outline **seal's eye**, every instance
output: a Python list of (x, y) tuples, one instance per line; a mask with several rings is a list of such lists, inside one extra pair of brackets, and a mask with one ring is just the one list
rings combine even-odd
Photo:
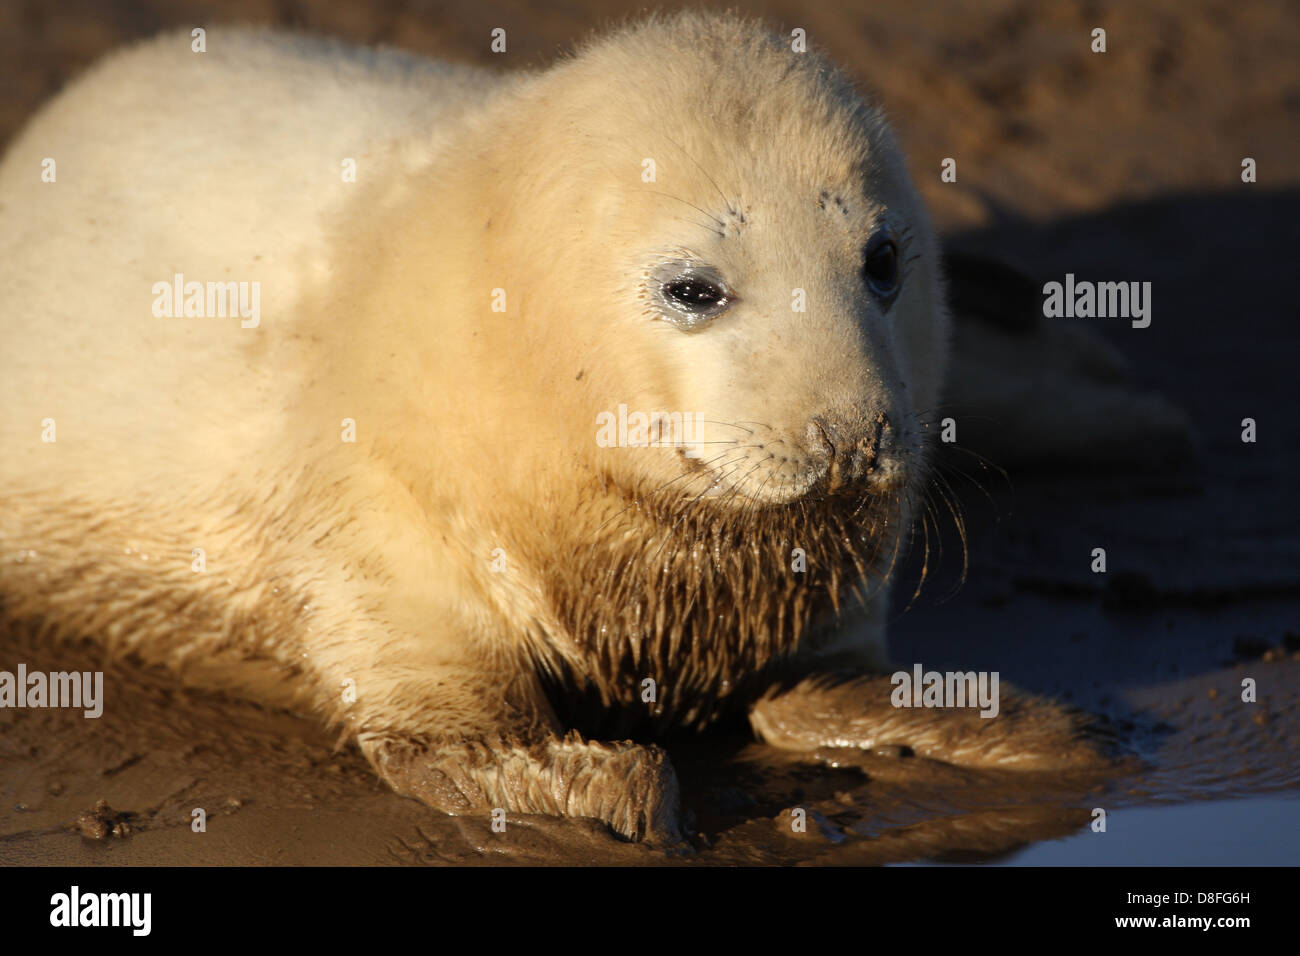
[(897, 246), (892, 239), (884, 238), (868, 245), (863, 268), (863, 275), (870, 289), (881, 299), (890, 300), (897, 293), (899, 285), (898, 254)]
[(659, 317), (683, 331), (692, 332), (707, 326), (712, 320), (726, 311), (736, 300), (735, 294), (717, 269), (704, 263), (671, 258), (653, 268), (650, 274), (649, 289)]
[(707, 282), (695, 277), (687, 277), (667, 284), (664, 288), (664, 294), (686, 308), (706, 310), (711, 309), (725, 302), (726, 296), (722, 290)]

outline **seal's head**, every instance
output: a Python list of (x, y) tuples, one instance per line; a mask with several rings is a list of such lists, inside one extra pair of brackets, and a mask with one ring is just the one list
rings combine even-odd
[(532, 424), (524, 440), (562, 449), (563, 466), (538, 499), (556, 502), (555, 488), (592, 476), (583, 499), (552, 508), (547, 540), (568, 542), (564, 561), (542, 569), (546, 602), (566, 638), (539, 649), (548, 666), (598, 687), (602, 702), (635, 700), (635, 674), (671, 674), (689, 707), (674, 716), (696, 723), (768, 661), (833, 623), (843, 596), (892, 562), (923, 467), (923, 418), (936, 409), (945, 363), (947, 328), (934, 234), (886, 124), (840, 73), (745, 20), (686, 13), (651, 20), (605, 38), (518, 89), (508, 155), (498, 151), (480, 165), (514, 190), (491, 211), (492, 221), (509, 224), (491, 252), (525, 297), (507, 341), (518, 365), (547, 384), (548, 415)]
[(520, 200), (546, 195), (557, 229), (545, 231), (552, 301), (561, 304), (569, 331), (588, 343), (617, 340), (587, 381), (586, 439), (595, 462), (629, 488), (669, 488), (679, 498), (713, 497), (740, 507), (785, 503), (823, 494), (900, 494), (921, 474), (922, 416), (934, 412), (944, 369), (947, 332), (935, 238), (897, 147), (880, 114), (822, 59), (741, 20), (691, 14), (650, 21), (600, 41), (555, 69), (530, 91), (548, 110), (548, 129), (525, 147), (547, 185)]

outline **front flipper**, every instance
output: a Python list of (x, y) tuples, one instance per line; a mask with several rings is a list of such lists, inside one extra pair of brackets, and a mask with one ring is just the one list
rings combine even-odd
[(791, 687), (774, 690), (755, 703), (750, 710), (750, 724), (763, 741), (780, 749), (811, 754), (834, 749), (874, 750), (904, 747), (919, 756), (960, 766), (1022, 770), (1070, 770), (1101, 769), (1110, 765), (1108, 735), (1087, 716), (1034, 696), (1022, 694), (1002, 685), (997, 716), (982, 717), (978, 708), (898, 707), (891, 701), (894, 685), (886, 675), (845, 677), (826, 674), (808, 677)]
[(360, 746), (381, 777), (398, 792), (417, 799), (434, 808), (451, 814), (485, 813), (497, 808), (510, 812), (600, 819), (624, 838), (668, 847), (683, 842), (678, 813), (679, 787), (674, 769), (662, 748), (641, 746), (628, 741), (609, 743), (582, 740), (575, 732), (563, 737), (551, 736), (532, 742), (495, 735), (466, 741), (437, 743), (414, 738), (379, 735), (364, 736)]

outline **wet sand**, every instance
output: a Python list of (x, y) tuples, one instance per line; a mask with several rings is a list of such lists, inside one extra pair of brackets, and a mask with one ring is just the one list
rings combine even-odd
[[(672, 855), (615, 840), (598, 823), (517, 817), (498, 835), (483, 818), (447, 818), (384, 790), (354, 749), (340, 750), (310, 720), (179, 687), (167, 674), (123, 664), (103, 665), (110, 704), (97, 722), (57, 710), (0, 710), (0, 864), (710, 864), (1018, 861), (1051, 846), (1054, 862), (1133, 862), (1124, 822), (1169, 810), (1148, 862), (1186, 858), (1187, 845), (1205, 847), (1204, 863), (1229, 862), (1226, 849), (1206, 834), (1229, 829), (1238, 836), (1231, 861), (1275, 859), (1279, 845), (1300, 859), (1300, 832), (1250, 808), (1300, 794), (1300, 440), (1294, 372), (1300, 329), (1287, 279), (1300, 238), (1300, 69), (1296, 17), (1284, 3), (992, 4), (975, 11), (954, 3), (830, 5), (804, 15), (794, 3), (754, 7), (779, 21), (802, 26), (883, 97), (950, 247), (1013, 259), (1038, 282), (1072, 273), (1154, 282), (1154, 324), (1137, 335), (1122, 323), (1090, 325), (1128, 357), (1136, 380), (1167, 395), (1191, 415), (1197, 444), (1196, 465), (1115, 470), (1104, 458), (1053, 471), (1014, 468), (1007, 480), (977, 469), (960, 492), (970, 531), (969, 577), (959, 588), (959, 544), (948, 526), (945, 560), (907, 610), (911, 581), (903, 580), (890, 640), (895, 659), (935, 669), (995, 670), (1022, 689), (1059, 698), (1107, 718), (1127, 755), (1109, 775), (1081, 778), (968, 771), (909, 756), (855, 755), (836, 768), (794, 762), (734, 728), (668, 742), (697, 834), (691, 855)], [(221, 18), (297, 26), (505, 67), (544, 62), (570, 39), (619, 11), (594, 4), (499, 4), (488, 10), (379, 2), (362, 8), (248, 2), (223, 5)], [(0, 52), (14, 81), (0, 113), (1, 142), (69, 75), (118, 43), (168, 26), (215, 22), (200, 5), (149, 3), (48, 4), (22, 0), (0, 9)], [(0, 637), (0, 669), (98, 668), (93, 646), (50, 651), (14, 630)], [(511, 30), (508, 63), (485, 52), (487, 32), (498, 24)], [(1093, 24), (1107, 26), (1112, 53), (1088, 54), (1086, 36)], [(1086, 564), (1092, 547), (1106, 546), (1111, 570), (1101, 584)], [(959, 158), (959, 183), (942, 185), (933, 172), (944, 155)], [(1240, 158), (1258, 159), (1260, 183), (1240, 183)], [(1239, 421), (1258, 419), (1260, 442), (1242, 445)], [(791, 833), (790, 808), (808, 810), (808, 833)], [(1110, 814), (1107, 835), (1087, 829), (1096, 806)], [(1258, 703), (1240, 702), (1242, 678), (1258, 682)], [(193, 808), (207, 811), (207, 833), (191, 832)]]

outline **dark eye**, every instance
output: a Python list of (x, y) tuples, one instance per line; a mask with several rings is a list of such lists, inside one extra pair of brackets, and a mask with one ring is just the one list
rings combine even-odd
[(898, 252), (897, 247), (892, 239), (883, 239), (868, 246), (863, 269), (863, 275), (869, 287), (878, 297), (888, 300), (894, 296), (899, 287)]
[(665, 285), (664, 294), (686, 308), (694, 310), (705, 310), (713, 308), (725, 302), (726, 296), (722, 290), (708, 282), (693, 277), (680, 279)]
[(689, 332), (703, 328), (733, 305), (736, 300), (736, 295), (717, 269), (704, 263), (675, 259), (665, 260), (651, 270), (649, 277), (649, 289), (658, 308), (658, 316), (683, 331)]

